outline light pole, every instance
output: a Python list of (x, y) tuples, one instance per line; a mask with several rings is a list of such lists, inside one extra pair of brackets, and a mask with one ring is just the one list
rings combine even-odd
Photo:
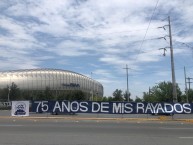
[(11, 89), (9, 85), (8, 87), (8, 102), (10, 102), (10, 95), (9, 97)]
[(184, 65), (184, 71), (185, 83), (185, 88), (186, 100), (187, 104), (188, 102), (188, 95), (187, 87), (187, 83), (186, 79), (187, 81), (186, 74), (186, 69)]
[(127, 64), (126, 63), (126, 68), (122, 68), (125, 69), (126, 69), (127, 80), (127, 84), (126, 97), (128, 99), (128, 103), (130, 101), (130, 97), (128, 85), (128, 69), (129, 69)]

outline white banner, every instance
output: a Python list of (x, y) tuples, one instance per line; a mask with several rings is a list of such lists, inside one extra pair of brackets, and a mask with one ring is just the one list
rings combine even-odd
[(29, 116), (29, 101), (12, 101), (12, 105), (11, 116)]

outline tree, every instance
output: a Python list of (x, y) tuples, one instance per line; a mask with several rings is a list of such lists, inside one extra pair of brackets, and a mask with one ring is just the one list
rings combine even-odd
[(12, 82), (11, 86), (9, 86), (7, 87), (9, 95), (10, 100), (18, 100), (22, 99), (20, 95), (20, 90), (14, 82)]
[(8, 88), (2, 88), (4, 89), (0, 89), (0, 101), (8, 101), (8, 90), (9, 92)]
[(54, 97), (52, 93), (52, 92), (49, 87), (46, 87), (45, 91), (44, 92), (44, 96), (45, 96), (44, 100), (52, 100)]
[(136, 96), (135, 101), (136, 102), (142, 102), (144, 101), (140, 98)]
[(74, 90), (76, 91), (72, 91), (71, 96), (71, 100), (77, 100), (82, 101), (86, 100), (85, 94), (80, 90)]
[(191, 89), (187, 91), (188, 99), (188, 100), (191, 104), (193, 101), (193, 89)]
[(45, 97), (45, 93), (42, 91), (40, 91), (37, 93), (36, 100), (46, 100)]
[(123, 97), (122, 90), (120, 90), (116, 89), (113, 93), (113, 101), (123, 101), (124, 100)]
[(124, 95), (123, 93), (124, 98), (125, 99), (123, 100), (128, 102), (128, 96), (129, 98), (129, 102), (132, 101), (134, 101), (130, 98), (131, 94), (130, 91), (128, 94), (127, 91), (125, 91)]
[(60, 92), (60, 94), (58, 96), (57, 95), (55, 99), (58, 100), (62, 101), (63, 100), (68, 100), (66, 98), (66, 94), (68, 94), (64, 91)]
[(150, 94), (146, 92), (143, 92), (143, 98), (144, 102), (158, 102), (158, 100), (157, 98), (154, 94)]
[[(185, 103), (186, 101), (187, 103), (187, 95), (186, 94), (182, 94), (181, 97), (181, 102)], [(188, 102), (191, 102), (191, 98), (190, 98)]]
[(104, 98), (103, 96), (101, 101), (106, 102), (108, 101), (108, 99), (105, 95)]
[[(148, 92), (144, 92), (143, 96), (143, 100), (146, 102), (173, 102), (173, 95), (172, 88), (173, 90), (172, 84), (171, 82), (167, 82), (163, 81), (165, 82), (160, 82), (159, 84), (155, 86), (150, 89), (150, 90), (152, 90), (147, 93)], [(178, 102), (181, 102), (182, 98), (181, 99), (182, 92), (181, 92), (179, 87), (180, 86), (176, 85), (177, 93)]]
[(114, 98), (110, 96), (109, 96), (107, 101), (111, 102), (112, 100), (113, 102)]

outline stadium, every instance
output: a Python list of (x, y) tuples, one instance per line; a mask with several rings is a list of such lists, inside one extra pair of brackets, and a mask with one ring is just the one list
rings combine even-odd
[(13, 83), (17, 85), (17, 86), (20, 90), (37, 91), (44, 91), (47, 87), (52, 91), (59, 92), (63, 91), (67, 91), (80, 90), (86, 94), (87, 94), (87, 97), (98, 96), (102, 97), (103, 95), (103, 88), (102, 84), (98, 82), (93, 79), (81, 74), (74, 72), (66, 70), (52, 69), (28, 69), (24, 70), (17, 70), (0, 72), (0, 89), (6, 88), (10, 86)]

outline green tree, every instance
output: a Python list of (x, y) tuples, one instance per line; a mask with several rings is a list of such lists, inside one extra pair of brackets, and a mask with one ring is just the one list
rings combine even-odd
[(144, 102), (158, 102), (158, 97), (157, 99), (156, 95), (145, 92), (143, 92), (143, 98)]
[(142, 102), (144, 101), (140, 98), (136, 96), (135, 101), (136, 102)]
[(66, 97), (66, 93), (67, 95), (66, 91), (62, 91), (56, 98), (55, 96), (56, 100), (67, 100)]
[(130, 98), (131, 94), (130, 91), (128, 94), (126, 90), (125, 92), (124, 95), (123, 93), (124, 98), (125, 99), (123, 100), (128, 102), (128, 98), (129, 96), (129, 101), (134, 101)]
[(0, 101), (8, 101), (8, 91), (9, 93), (8, 87), (6, 88), (0, 89)]
[(93, 101), (102, 101), (103, 99), (103, 97), (95, 95), (93, 97)]
[(112, 100), (113, 102), (114, 98), (110, 96), (108, 98), (107, 96), (107, 101), (111, 102)]
[(44, 92), (44, 96), (45, 96), (44, 100), (53, 100), (54, 98), (53, 94), (52, 93), (52, 92), (49, 87), (46, 87), (45, 91)]
[(108, 99), (105, 95), (104, 98), (103, 96), (101, 101), (106, 102), (108, 101)]
[[(186, 94), (182, 94), (181, 97), (181, 102), (185, 103), (186, 101), (187, 103), (187, 95)], [(190, 101), (189, 99), (188, 103)]]
[(76, 91), (72, 91), (71, 96), (71, 100), (75, 100), (82, 101), (86, 100), (85, 94), (80, 90), (74, 90)]
[[(171, 82), (167, 82), (163, 81), (165, 82), (161, 82), (157, 85), (151, 88), (149, 92), (144, 92), (143, 96), (143, 100), (146, 102), (171, 102), (173, 101), (172, 84)], [(178, 102), (181, 102), (182, 100), (181, 96), (182, 94), (178, 85), (176, 85), (177, 94)]]
[(37, 93), (36, 100), (46, 100), (45, 97), (45, 93), (42, 91), (40, 91)]
[[(188, 95), (188, 100), (191, 103), (193, 102), (193, 89), (191, 89), (187, 91), (187, 95)], [(186, 96), (185, 96), (186, 97)], [(186, 99), (186, 98), (185, 98)], [(186, 101), (185, 102), (186, 102)]]
[(7, 87), (9, 95), (10, 100), (19, 100), (23, 98), (20, 96), (20, 90), (14, 82), (11, 84), (12, 85)]
[(113, 101), (123, 101), (124, 100), (123, 97), (122, 90), (120, 90), (116, 89), (113, 93)]

